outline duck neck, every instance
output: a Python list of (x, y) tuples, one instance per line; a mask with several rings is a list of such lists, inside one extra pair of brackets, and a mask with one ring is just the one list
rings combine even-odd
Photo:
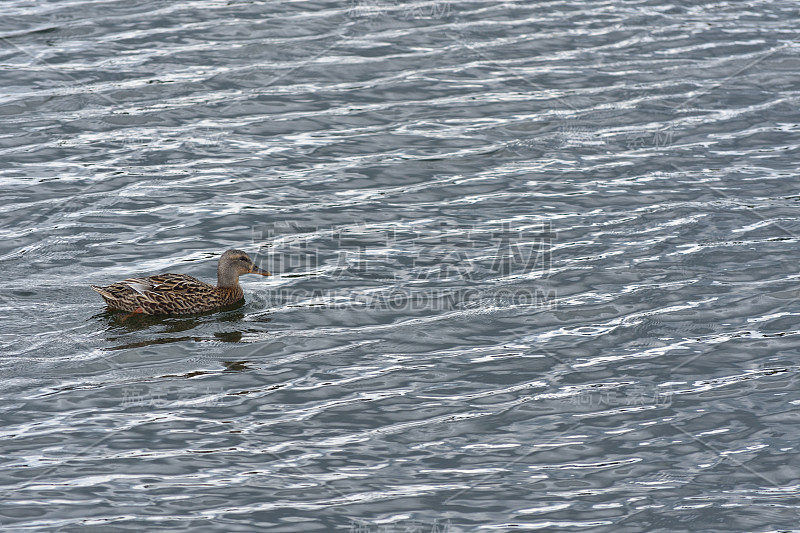
[(218, 268), (218, 277), (217, 288), (227, 288), (231, 289), (239, 287), (239, 274), (231, 269), (225, 268), (221, 265)]

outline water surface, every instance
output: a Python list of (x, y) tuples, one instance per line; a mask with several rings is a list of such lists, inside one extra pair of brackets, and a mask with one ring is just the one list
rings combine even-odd
[[(0, 531), (359, 531), (770, 531), (796, 529), (800, 493), (797, 295), (798, 193), (798, 13), (793, 2), (397, 2), (232, 2), (8, 1), (0, 25), (0, 182), (2, 435)], [(107, 312), (88, 286), (171, 270), (213, 281), (220, 252), (244, 248), (275, 276), (242, 278), (247, 301), (238, 308), (192, 317), (131, 317)]]

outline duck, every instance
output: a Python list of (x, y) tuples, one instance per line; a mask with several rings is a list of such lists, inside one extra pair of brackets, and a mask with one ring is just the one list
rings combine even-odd
[(110, 310), (151, 315), (184, 315), (208, 312), (240, 302), (244, 297), (243, 291), (239, 283), (239, 275), (255, 273), (266, 277), (272, 274), (259, 268), (244, 251), (232, 249), (224, 252), (219, 260), (217, 272), (217, 286), (212, 285), (185, 274), (166, 273), (142, 278), (131, 278), (105, 286), (89, 285), (92, 289), (101, 295)]

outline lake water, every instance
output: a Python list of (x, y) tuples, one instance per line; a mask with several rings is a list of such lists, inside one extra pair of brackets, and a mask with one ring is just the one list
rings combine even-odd
[[(511, 1), (63, 1), (5, 1), (0, 26), (0, 102), (0, 317), (1, 532), (226, 532), (719, 531), (796, 531), (800, 509), (798, 234), (800, 227), (797, 158), (800, 141), (800, 16), (795, 2)], [(110, 314), (88, 285), (175, 271), (214, 281), (217, 258), (227, 248), (245, 249), (272, 277), (243, 276), (246, 304), (217, 313), (167, 318)]]

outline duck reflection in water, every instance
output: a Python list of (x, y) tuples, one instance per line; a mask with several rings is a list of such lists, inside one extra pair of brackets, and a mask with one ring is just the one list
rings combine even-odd
[[(106, 349), (111, 350), (120, 350), (188, 341), (205, 342), (213, 341), (227, 343), (239, 343), (247, 333), (261, 335), (266, 332), (262, 328), (235, 329), (231, 331), (207, 331), (220, 323), (241, 323), (246, 315), (244, 308), (245, 304), (243, 300), (225, 308), (205, 313), (179, 317), (138, 314), (130, 316), (107, 310), (92, 317), (104, 324), (109, 336), (105, 339), (110, 343), (122, 342)], [(197, 329), (203, 331), (204, 335), (193, 335), (171, 336), (170, 334), (185, 332)], [(137, 332), (148, 332), (146, 339), (133, 340), (130, 335)], [(257, 321), (261, 323), (270, 322), (272, 318), (262, 317)]]

